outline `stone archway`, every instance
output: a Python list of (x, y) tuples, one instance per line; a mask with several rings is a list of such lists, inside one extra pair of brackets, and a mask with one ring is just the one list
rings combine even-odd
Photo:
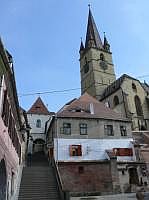
[(42, 139), (36, 139), (33, 143), (33, 153), (42, 152), (44, 152), (45, 141)]
[(2, 200), (6, 200), (6, 196), (7, 182), (7, 178), (6, 167), (4, 159), (3, 158), (0, 162), (0, 199)]

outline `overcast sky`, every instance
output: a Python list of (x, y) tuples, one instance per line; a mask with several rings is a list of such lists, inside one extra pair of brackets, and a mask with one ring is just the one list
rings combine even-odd
[[(85, 40), (88, 12), (88, 3), (90, 3), (93, 15), (102, 39), (104, 30), (110, 43), (113, 54), (113, 61), (115, 65), (115, 70), (117, 78), (122, 74), (126, 73), (134, 77), (144, 76), (149, 75), (149, 15), (149, 0), (94, 0), (10, 0), (0, 0), (0, 35), (5, 46), (13, 56), (15, 72), (18, 94), (25, 94), (69, 89), (74, 88), (80, 88), (79, 52), (80, 40), (81, 36)], [(48, 107), (48, 109), (55, 112), (64, 105), (67, 101), (80, 96), (80, 90), (68, 91), (70, 92), (46, 94), (40, 96)], [(32, 95), (19, 97), (20, 105), (27, 110), (29, 109), (39, 95)], [(149, 82), (149, 76), (140, 79), (140, 80)]]

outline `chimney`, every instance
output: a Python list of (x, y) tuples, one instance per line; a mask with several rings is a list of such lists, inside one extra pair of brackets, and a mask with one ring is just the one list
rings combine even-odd
[(93, 103), (90, 103), (90, 113), (93, 114), (94, 114), (94, 108)]

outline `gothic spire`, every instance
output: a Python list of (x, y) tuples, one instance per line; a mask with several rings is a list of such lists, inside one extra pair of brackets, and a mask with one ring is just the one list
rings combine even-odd
[(94, 19), (92, 15), (90, 7), (89, 8), (88, 22), (87, 29), (86, 40), (85, 44), (85, 48), (95, 47), (97, 48), (101, 48), (99, 49), (103, 48), (102, 42), (96, 26)]

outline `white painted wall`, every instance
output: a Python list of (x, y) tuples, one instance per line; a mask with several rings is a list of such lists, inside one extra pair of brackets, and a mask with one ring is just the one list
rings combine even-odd
[[(134, 140), (130, 138), (126, 139), (64, 139), (58, 138), (60, 139), (55, 138), (54, 141), (54, 152), (55, 160), (62, 161), (72, 161), (91, 160), (103, 160), (107, 159), (107, 155), (105, 151), (106, 150), (116, 148), (133, 148), (132, 141)], [(69, 145), (82, 145), (82, 156), (70, 156), (69, 153)], [(120, 161), (128, 161), (135, 160), (135, 158), (131, 157), (127, 157), (121, 156), (116, 158)]]
[[(28, 122), (31, 128), (30, 135), (32, 136), (33, 140), (34, 141), (30, 140), (29, 139), (28, 149), (28, 153), (32, 153), (33, 151), (33, 142), (37, 139), (41, 139), (45, 141), (46, 137), (45, 139), (45, 123), (49, 120), (50, 116), (51, 115), (47, 115), (31, 114), (27, 114)], [(36, 123), (39, 118), (41, 121), (41, 128), (36, 127)]]
[[(50, 115), (46, 115), (32, 114), (27, 114), (28, 121), (31, 127), (31, 129), (30, 133), (33, 134), (44, 133), (45, 129), (45, 125), (46, 121), (50, 118)], [(36, 125), (36, 123), (39, 118), (41, 121), (41, 128), (37, 128)]]

